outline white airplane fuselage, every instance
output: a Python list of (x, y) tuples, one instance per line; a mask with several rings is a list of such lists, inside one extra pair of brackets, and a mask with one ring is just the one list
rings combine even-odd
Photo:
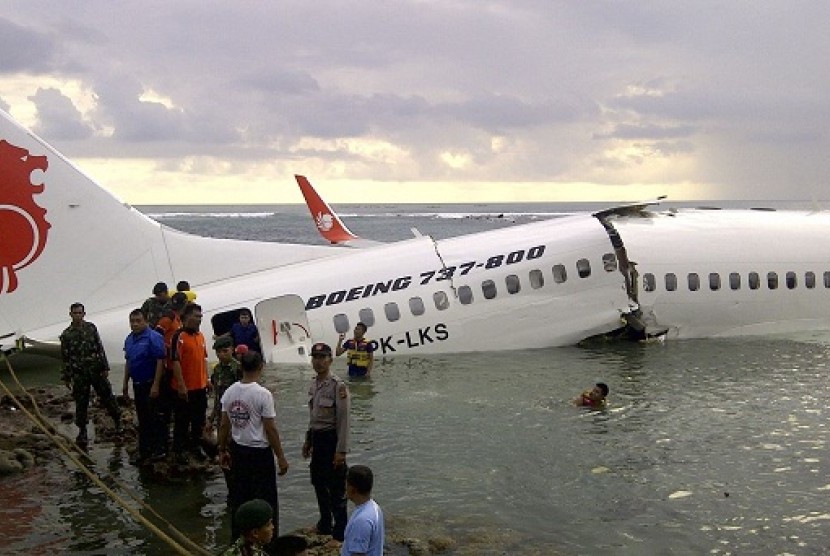
[[(141, 305), (155, 282), (189, 280), (205, 315), (201, 329), (208, 336), (226, 331), (242, 307), (253, 310), (267, 360), (278, 362), (307, 362), (310, 345), (320, 340), (335, 345), (340, 333), (349, 335), (357, 322), (364, 322), (380, 356), (524, 349), (571, 345), (594, 335), (618, 331), (624, 323), (638, 335), (686, 338), (760, 334), (830, 328), (830, 248), (824, 240), (830, 231), (830, 216), (824, 213), (690, 210), (655, 212), (643, 205), (575, 215), (442, 240), (423, 237), (359, 249), (203, 238), (178, 232), (145, 217), (98, 186), (42, 140), (22, 128), (5, 113), (0, 115), (0, 231), (22, 230), (19, 238), (6, 239), (11, 254), (0, 253), (0, 337), (5, 350), (13, 337), (53, 342), (68, 324), (69, 304), (78, 300), (86, 305), (88, 318), (97, 325), (111, 359), (120, 358), (131, 309)], [(47, 159), (48, 169), (34, 171), (27, 164), (36, 156)], [(31, 199), (45, 210), (45, 217), (32, 208)], [(11, 202), (29, 194), (29, 203)]]
[[(830, 329), (830, 246), (825, 240), (830, 224), (830, 214), (819, 212), (736, 210), (683, 210), (676, 213), (654, 214), (648, 218), (628, 218), (615, 224), (626, 245), (629, 258), (637, 263), (640, 280), (639, 301), (643, 312), (653, 312), (658, 322), (670, 328), (670, 336), (684, 338), (758, 335)], [(676, 287), (672, 292), (667, 287), (667, 274), (669, 287), (676, 276)]]

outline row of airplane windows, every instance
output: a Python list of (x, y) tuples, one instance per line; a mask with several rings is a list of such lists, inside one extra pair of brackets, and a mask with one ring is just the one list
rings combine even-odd
[[(747, 276), (746, 285), (752, 290), (760, 289), (765, 281), (768, 290), (777, 290), (780, 286), (779, 272), (771, 271), (766, 273), (765, 279), (757, 272), (750, 272)], [(688, 291), (697, 291), (701, 289), (702, 283), (701, 276), (697, 273), (688, 273), (686, 279)], [(643, 278), (643, 291), (648, 292), (657, 291), (657, 277), (651, 273), (644, 273)], [(663, 282), (666, 291), (676, 291), (679, 284), (677, 275), (673, 273), (666, 273)], [(723, 286), (720, 273), (708, 273), (708, 286), (711, 291), (719, 291)], [(728, 275), (728, 285), (731, 290), (740, 290), (743, 286), (741, 274), (733, 272)], [(787, 289), (795, 289), (798, 285), (798, 273), (791, 271), (784, 273), (784, 284)], [(815, 272), (807, 271), (804, 275), (804, 286), (808, 289), (815, 289), (817, 282), (817, 278)], [(823, 284), (825, 288), (830, 288), (830, 270), (823, 273)]]
[[(450, 305), (449, 295), (443, 290), (438, 290), (432, 294), (433, 304), (436, 310), (441, 311), (448, 309)], [(521, 280), (517, 274), (510, 274), (505, 277), (505, 288), (508, 294), (518, 294), (522, 289)], [(528, 272), (528, 281), (532, 289), (538, 289), (544, 287), (545, 281), (543, 272), (537, 268)], [(389, 302), (384, 305), (384, 315), (389, 322), (395, 322), (401, 318), (400, 308), (397, 302)], [(494, 299), (498, 293), (498, 289), (495, 281), (491, 279), (482, 280), (481, 286), (482, 294), (485, 299)], [(468, 305), (474, 302), (473, 288), (468, 285), (462, 285), (457, 290), (458, 300), (463, 305)], [(423, 315), (426, 311), (426, 306), (423, 299), (419, 296), (409, 298), (409, 310), (413, 316)], [(566, 282), (568, 278), (568, 274), (565, 264), (556, 264), (551, 269), (554, 282), (558, 284)], [(347, 333), (351, 328), (347, 315), (341, 313), (334, 316), (334, 323), (337, 333)], [(581, 278), (588, 278), (592, 271), (590, 261), (584, 258), (576, 261), (575, 267), (577, 275)], [(375, 315), (372, 308), (364, 308), (359, 311), (359, 321), (370, 327), (375, 324)], [(617, 260), (614, 254), (608, 253), (602, 257), (604, 271), (611, 272), (617, 269)]]

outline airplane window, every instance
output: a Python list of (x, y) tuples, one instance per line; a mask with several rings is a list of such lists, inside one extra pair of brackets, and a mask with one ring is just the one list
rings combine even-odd
[(333, 319), (336, 330), (338, 334), (350, 332), (350, 326), (348, 317), (344, 314), (336, 314)]
[(655, 291), (656, 287), (656, 283), (655, 276), (651, 273), (645, 273), (643, 276), (643, 290), (647, 292)]
[(508, 293), (513, 294), (517, 293), (521, 290), (521, 285), (518, 276), (512, 274), (507, 276), (505, 280)]
[(778, 288), (778, 276), (776, 272), (768, 272), (767, 277), (768, 287), (771, 291)]
[(418, 297), (413, 297), (409, 299), (409, 305), (411, 313), (416, 316), (423, 315), (425, 311), (425, 307), (422, 298)]
[(710, 290), (715, 291), (719, 290), (721, 287), (721, 281), (719, 273), (709, 273), (709, 282)]
[(688, 273), (688, 286), (690, 291), (698, 291), (700, 287), (700, 281), (698, 273)]
[(731, 290), (739, 290), (741, 287), (741, 278), (740, 274), (736, 273), (730, 273), (729, 277), (730, 285)]
[(760, 285), (760, 278), (757, 272), (750, 272), (748, 277), (749, 279), (748, 281), (750, 289), (754, 290), (759, 289)]
[(446, 310), (449, 306), (449, 300), (447, 295), (445, 291), (438, 291), (433, 294), (433, 299), (436, 309), (441, 310)]
[(393, 302), (385, 303), (384, 309), (386, 317), (388, 321), (393, 322), (399, 320), (400, 316), (400, 311), (397, 303)]
[(567, 272), (564, 265), (558, 264), (552, 267), (552, 270), (555, 283), (564, 283), (567, 279)]
[(469, 304), (473, 302), (473, 298), (472, 289), (468, 286), (465, 285), (458, 288), (458, 297), (461, 304)]
[(482, 284), (482, 290), (483, 294), (486, 299), (492, 299), (496, 297), (497, 291), (495, 283), (491, 280), (485, 280)]
[(797, 284), (796, 275), (794, 272), (790, 271), (786, 273), (786, 284), (788, 289), (792, 289), (796, 288)]
[(825, 288), (830, 288), (830, 272), (826, 271), (825, 271), (823, 275), (823, 279)]
[(539, 270), (531, 270), (529, 273), (530, 286), (534, 289), (538, 289), (544, 286), (544, 280), (543, 273)]
[(816, 281), (815, 280), (815, 275), (813, 272), (809, 271), (805, 273), (805, 285), (808, 289), (812, 289), (815, 288)]
[(375, 323), (374, 314), (372, 308), (364, 308), (359, 311), (360, 322), (362, 322), (368, 327), (372, 327)]
[(579, 259), (576, 264), (578, 272), (578, 274), (581, 278), (585, 278), (589, 277), (591, 273), (590, 262), (586, 259)]
[(602, 257), (603, 263), (603, 267), (606, 272), (611, 272), (617, 270), (617, 261), (616, 256), (612, 253), (607, 253)]
[(677, 288), (677, 276), (673, 273), (667, 273), (665, 276), (665, 286), (667, 291), (675, 291)]

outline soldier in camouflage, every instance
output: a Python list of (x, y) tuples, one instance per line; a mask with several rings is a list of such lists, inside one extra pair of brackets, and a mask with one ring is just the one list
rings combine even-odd
[(167, 284), (163, 282), (158, 282), (153, 289), (153, 296), (148, 298), (141, 306), (141, 310), (146, 317), (150, 328), (155, 329), (159, 321), (171, 308), (171, 301), (169, 295)]
[(83, 445), (87, 443), (88, 408), (90, 399), (90, 387), (94, 388), (102, 404), (104, 404), (113, 419), (116, 432), (121, 432), (120, 410), (113, 395), (111, 386), (108, 379), (109, 367), (103, 345), (95, 325), (84, 320), (85, 310), (82, 303), (73, 303), (70, 308), (71, 324), (60, 335), (62, 362), (62, 381), (71, 389), (75, 404), (75, 422), (79, 430), (76, 442)]
[(210, 380), (213, 390), (213, 395), (214, 399), (213, 408), (209, 420), (209, 424), (218, 430), (221, 419), (221, 398), (230, 385), (242, 379), (242, 371), (238, 362), (233, 356), (233, 342), (231, 338), (227, 336), (220, 336), (216, 340), (213, 345), (218, 361), (213, 368)]

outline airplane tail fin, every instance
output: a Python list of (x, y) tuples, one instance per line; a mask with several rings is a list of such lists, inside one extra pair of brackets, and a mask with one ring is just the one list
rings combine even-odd
[[(119, 306), (136, 300), (119, 298), (124, 292), (149, 290), (148, 281), (170, 277), (171, 270), (160, 225), (146, 217), (102, 188), (42, 139), (23, 127), (4, 111), (0, 110), (0, 334), (38, 329), (68, 321), (68, 304), (75, 301), (84, 303), (89, 310)], [(140, 289), (133, 288), (138, 279), (142, 282)], [(116, 287), (104, 287), (115, 282)]]
[(295, 175), (295, 177), (319, 232), (326, 240), (333, 244), (340, 244), (349, 242), (360, 239), (357, 235), (353, 234), (346, 226), (339, 217), (323, 199), (319, 195), (305, 176)]
[(188, 279), (194, 287), (245, 274), (330, 254), (331, 247), (217, 239), (194, 236), (166, 227), (144, 215), (100, 186), (46, 142), (22, 126), (4, 111), (0, 109), (0, 336), (19, 337), (24, 333), (38, 339), (56, 337), (55, 331), (66, 327), (70, 302), (82, 302), (89, 313), (127, 310), (124, 315), (150, 295), (154, 282)]

